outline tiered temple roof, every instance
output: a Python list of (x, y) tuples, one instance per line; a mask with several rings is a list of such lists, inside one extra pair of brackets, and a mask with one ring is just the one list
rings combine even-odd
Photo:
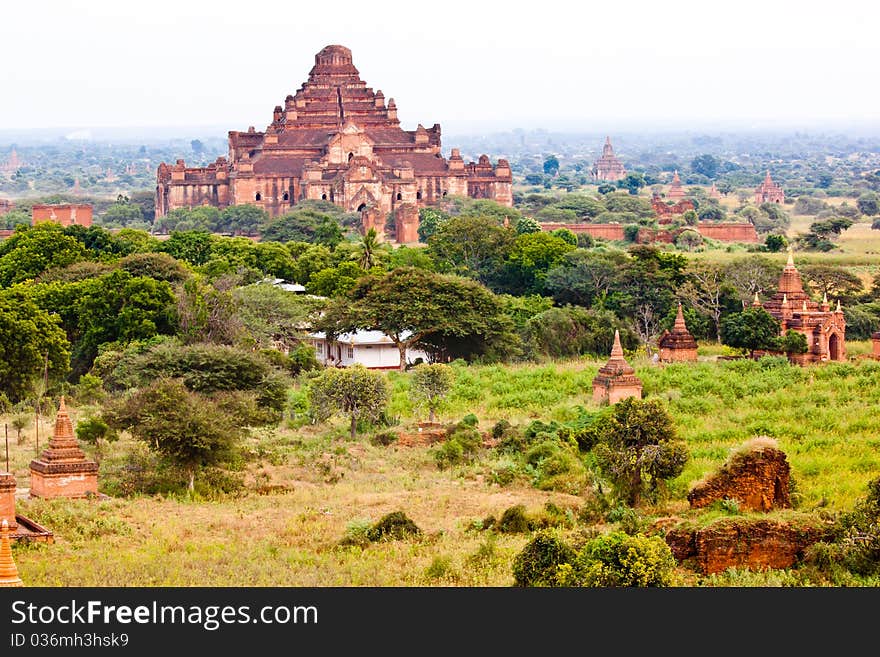
[(603, 181), (609, 181), (613, 182), (621, 179), (627, 174), (624, 165), (614, 153), (610, 139), (607, 135), (606, 141), (603, 147), (603, 152), (601, 157), (595, 161), (591, 173), (594, 180)]
[(785, 197), (784, 192), (781, 186), (772, 180), (769, 170), (767, 170), (764, 181), (755, 189), (755, 204), (759, 205), (766, 202), (779, 203), (783, 203)]
[(30, 462), (31, 480), (30, 495), (34, 497), (84, 497), (90, 494), (97, 494), (97, 478), (98, 466), (96, 462), (88, 459), (76, 440), (71, 421), (62, 396), (56, 418), (55, 428), (48, 446), (37, 459)]
[(683, 187), (677, 170), (674, 171), (672, 182), (669, 189), (666, 194), (668, 198), (681, 198), (685, 196), (685, 191)]
[(616, 330), (609, 360), (598, 371), (592, 382), (594, 400), (599, 401), (606, 399), (612, 404), (626, 397), (635, 396), (641, 398), (642, 382), (635, 374), (634, 368), (625, 360), (618, 330)]
[(682, 305), (679, 301), (676, 317), (672, 331), (664, 331), (657, 342), (660, 352), (659, 357), (661, 361), (668, 362), (697, 361), (697, 343), (687, 328), (683, 314)]

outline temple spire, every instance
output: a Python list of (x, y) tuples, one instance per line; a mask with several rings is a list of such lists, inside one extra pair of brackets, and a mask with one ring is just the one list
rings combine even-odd
[(837, 301), (836, 312), (841, 312), (841, 304), (839, 298)]
[(8, 521), (4, 518), (0, 524), (0, 587), (22, 587), (23, 583), (18, 574), (17, 568), (12, 556), (10, 540), (10, 530)]
[(683, 315), (683, 311), (681, 302), (679, 300), (676, 318), (674, 324), (674, 331), (686, 331), (687, 329), (685, 321)]
[(794, 267), (793, 252), (791, 245), (789, 245), (787, 250), (788, 252), (788, 257), (786, 265), (788, 267)]
[(614, 342), (612, 348), (610, 355), (612, 359), (618, 358), (623, 360), (624, 356), (620, 340), (619, 330), (615, 330)]
[(759, 292), (755, 291), (754, 299), (752, 303), (753, 306), (760, 306), (761, 304), (758, 293)]

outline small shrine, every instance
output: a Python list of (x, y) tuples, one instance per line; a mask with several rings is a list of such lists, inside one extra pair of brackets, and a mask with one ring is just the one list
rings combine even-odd
[(661, 335), (658, 342), (660, 362), (692, 362), (697, 360), (697, 343), (687, 328), (684, 318), (681, 304), (679, 301), (677, 314), (672, 331), (665, 330)]
[(607, 401), (611, 405), (625, 398), (634, 397), (641, 399), (642, 393), (642, 382), (635, 374), (634, 368), (625, 360), (620, 340), (619, 331), (616, 330), (610, 357), (606, 364), (600, 368), (592, 382), (593, 388), (593, 400), (599, 402)]
[(73, 427), (62, 396), (57, 414), (54, 432), (48, 446), (39, 457), (30, 463), (30, 496), (40, 498), (82, 498), (98, 494), (97, 485), (98, 463), (87, 459), (74, 436)]

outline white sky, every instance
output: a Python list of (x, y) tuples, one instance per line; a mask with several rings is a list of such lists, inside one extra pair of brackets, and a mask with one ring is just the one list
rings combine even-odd
[(355, 65), (368, 85), (396, 99), (403, 127), (411, 129), (419, 122), (466, 130), (468, 126), (602, 128), (618, 125), (707, 124), (731, 120), (791, 124), (815, 121), (860, 122), (880, 120), (878, 5), (870, 0), (739, 0), (735, 2), (696, 0), (642, 0), (497, 2), (484, 0), (398, 1), (154, 0), (150, 2), (105, 1), (5, 0), (0, 6), (2, 32), (0, 68), (0, 128), (147, 126), (222, 126), (226, 129), (266, 128), (273, 108), (303, 83), (319, 49), (334, 42), (352, 48)]

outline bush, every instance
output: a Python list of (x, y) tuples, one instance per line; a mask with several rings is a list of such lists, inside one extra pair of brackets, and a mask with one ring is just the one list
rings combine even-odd
[(504, 533), (528, 533), (531, 529), (524, 505), (516, 505), (505, 510), (501, 518), (496, 525), (497, 531)]
[(402, 511), (395, 511), (386, 515), (366, 531), (366, 536), (370, 541), (375, 542), (381, 540), (404, 540), (410, 537), (420, 536), (422, 533), (421, 529)]
[(513, 566), (514, 581), (516, 586), (553, 586), (557, 584), (556, 575), (558, 567), (572, 561), (575, 556), (574, 551), (549, 530), (544, 530), (536, 534), (514, 559)]
[(387, 446), (397, 442), (399, 435), (393, 431), (376, 432), (370, 439), (371, 444), (379, 446)]
[(630, 536), (622, 532), (613, 532), (589, 541), (570, 563), (560, 565), (555, 576), (557, 585), (566, 586), (609, 587), (662, 587), (671, 585), (675, 561), (671, 549), (660, 536), (648, 537), (641, 535)]
[(491, 431), (491, 434), (494, 440), (501, 440), (505, 435), (512, 427), (511, 423), (505, 419), (501, 419), (494, 425)]
[(478, 419), (476, 415), (470, 412), (461, 419), (460, 424), (472, 427), (476, 427), (478, 423)]

